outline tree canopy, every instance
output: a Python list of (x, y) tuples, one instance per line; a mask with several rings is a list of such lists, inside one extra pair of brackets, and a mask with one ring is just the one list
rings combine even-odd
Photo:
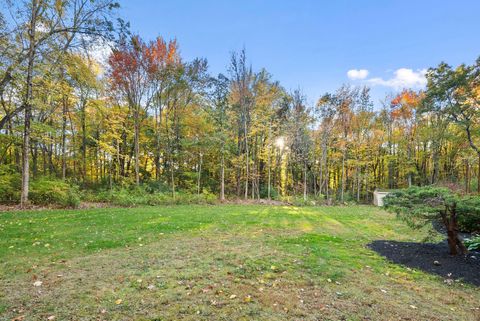
[[(480, 189), (480, 174), (479, 61), (454, 68), (443, 63), (427, 72), (428, 86), (423, 92), (407, 88), (385, 98), (382, 106), (375, 106), (368, 87), (343, 86), (333, 93), (319, 93), (320, 99), (313, 105), (299, 89), (289, 93), (266, 69), (256, 69), (250, 64), (245, 49), (232, 54), (224, 74), (210, 75), (206, 59), (199, 58), (188, 61), (181, 55), (181, 41), (161, 37), (149, 41), (130, 33), (128, 24), (120, 20), (114, 24), (117, 2), (106, 0), (87, 0), (59, 1), (32, 0), (18, 3), (9, 2), (8, 9), (19, 18), (14, 20), (0, 19), (1, 62), (0, 67), (0, 163), (5, 172), (22, 174), (22, 202), (28, 202), (29, 177), (53, 176), (88, 188), (108, 188), (155, 183), (174, 197), (177, 191), (216, 193), (222, 199), (233, 197), (249, 199), (280, 198), (320, 202), (370, 202), (374, 188), (397, 188), (456, 182), (468, 193)], [(98, 59), (98, 48), (109, 47), (108, 59)]]

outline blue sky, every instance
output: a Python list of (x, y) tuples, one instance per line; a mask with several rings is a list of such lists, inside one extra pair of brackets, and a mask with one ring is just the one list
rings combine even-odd
[(421, 88), (424, 83), (422, 71), (443, 61), (455, 65), (465, 62), (471, 64), (480, 54), (480, 0), (317, 0), (175, 0), (171, 1), (153, 0), (122, 0), (121, 16), (131, 22), (131, 29), (146, 39), (152, 39), (159, 35), (167, 39), (178, 38), (183, 58), (190, 60), (196, 57), (208, 58), (211, 73), (226, 72), (230, 53), (245, 46), (249, 61), (255, 70), (265, 67), (287, 90), (301, 88), (312, 104), (325, 92), (333, 91), (344, 83), (357, 85), (370, 84), (376, 104), (388, 93), (398, 90), (405, 85)]

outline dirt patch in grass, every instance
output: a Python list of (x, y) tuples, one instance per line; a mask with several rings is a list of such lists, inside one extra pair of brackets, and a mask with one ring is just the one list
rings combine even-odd
[(461, 255), (453, 256), (449, 255), (446, 242), (442, 242), (437, 244), (427, 243), (401, 242), (392, 241), (380, 240), (369, 243), (369, 247), (392, 262), (406, 266), (410, 268), (415, 268), (430, 273), (436, 274), (444, 278), (446, 283), (459, 282), (465, 282), (473, 285), (480, 286), (480, 253), (474, 252), (467, 255)]
[(55, 209), (59, 209), (62, 207), (52, 205), (50, 206), (43, 206), (35, 205), (31, 204), (23, 208), (18, 204), (0, 204), (0, 214), (3, 212), (7, 212), (26, 211), (24, 210), (33, 211), (39, 211)]

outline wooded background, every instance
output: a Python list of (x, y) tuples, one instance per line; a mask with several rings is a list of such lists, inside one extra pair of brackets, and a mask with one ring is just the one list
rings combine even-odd
[[(56, 177), (86, 189), (100, 186), (111, 188), (155, 182), (164, 190), (174, 195), (177, 191), (216, 193), (222, 200), (227, 196), (243, 198), (278, 198), (296, 195), (306, 198), (346, 201), (370, 202), (374, 188), (394, 189), (414, 185), (445, 184), (461, 185), (465, 192), (480, 191), (479, 140), (480, 62), (453, 68), (443, 63), (427, 72), (428, 84), (426, 90), (416, 91), (407, 88), (397, 94), (385, 97), (381, 105), (375, 107), (367, 87), (358, 88), (345, 85), (334, 92), (323, 94), (315, 105), (309, 105), (301, 91), (287, 92), (266, 69), (254, 70), (249, 63), (244, 50), (233, 54), (224, 74), (210, 75), (206, 59), (187, 61), (181, 58), (178, 40), (155, 39), (149, 42), (129, 33), (128, 23), (115, 19), (116, 2), (108, 0), (92, 1), (88, 0), (62, 1), (33, 0), (7, 4), (0, 14), (0, 174), (17, 173), (22, 177), (22, 203), (28, 202), (29, 180), (43, 176)], [(112, 47), (106, 60), (99, 59), (98, 52)]]

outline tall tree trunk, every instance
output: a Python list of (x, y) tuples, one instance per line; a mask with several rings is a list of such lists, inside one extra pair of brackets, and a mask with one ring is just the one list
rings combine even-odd
[(304, 169), (303, 174), (304, 177), (303, 196), (305, 202), (307, 199), (307, 163), (304, 159)]
[(82, 167), (81, 171), (83, 183), (85, 184), (87, 179), (87, 135), (86, 130), (87, 132), (86, 123), (86, 101), (82, 101), (81, 106), (81, 116), (82, 138), (82, 144), (81, 148), (82, 154)]
[[(447, 234), (448, 238), (447, 239), (451, 255), (457, 255), (459, 250), (462, 255), (469, 253), (459, 236), (458, 220), (457, 219), (456, 204), (452, 204), (454, 205), (446, 209), (442, 214), (442, 218), (445, 226), (447, 230)], [(448, 216), (447, 210), (451, 214)]]
[(267, 194), (268, 200), (271, 200), (271, 147), (269, 144), (268, 149), (268, 188), (267, 186), (268, 191)]
[(170, 170), (171, 178), (172, 193), (172, 197), (174, 201), (176, 198), (175, 183), (174, 176), (175, 178), (174, 171), (173, 161), (170, 165), (171, 172)]
[(135, 106), (134, 117), (134, 158), (135, 156), (134, 164), (135, 176), (135, 180), (137, 187), (140, 183), (139, 170), (139, 156), (140, 152), (139, 143), (139, 134), (140, 126), (139, 121), (140, 123), (139, 116), (140, 118), (139, 111), (140, 106)]
[(36, 143), (33, 144), (32, 157), (32, 163), (33, 161), (32, 167), (33, 177), (35, 178), (38, 174), (38, 148)]
[(357, 172), (357, 203), (361, 202), (360, 201), (361, 190), (361, 186), (360, 171), (361, 171), (357, 165), (356, 173)]
[(245, 115), (244, 126), (244, 131), (245, 151), (245, 158), (246, 168), (245, 187), (245, 196), (244, 194), (245, 201), (248, 197), (248, 193), (249, 177), (249, 150), (247, 134), (247, 124), (246, 117)]
[(108, 173), (109, 185), (109, 189), (112, 190), (113, 188), (113, 175), (114, 165), (113, 158), (110, 158), (108, 161)]
[(319, 187), (318, 194), (321, 195), (323, 190), (323, 181), (324, 183), (323, 176), (323, 160), (320, 161), (319, 174)]
[(342, 154), (342, 160), (341, 177), (341, 195), (340, 199), (342, 203), (344, 200), (345, 181), (345, 162), (346, 154), (346, 150), (344, 147), (344, 150)]
[(77, 173), (76, 168), (77, 170), (76, 151), (76, 135), (74, 125), (72, 121), (72, 116), (70, 112), (68, 115), (69, 119), (71, 134), (71, 142), (72, 150), (73, 166), (72, 170), (73, 176), (76, 180), (77, 176)]
[(225, 174), (224, 155), (224, 148), (222, 144), (221, 166), (221, 177), (220, 196), (220, 200), (223, 201), (225, 200)]
[(61, 157), (62, 161), (62, 180), (66, 180), (66, 137), (67, 117), (67, 101), (68, 97), (63, 97), (62, 120), (62, 145), (61, 147), (62, 153)]
[(28, 35), (29, 43), (28, 58), (28, 62), (26, 82), (27, 87), (25, 99), (25, 108), (24, 131), (23, 139), (22, 164), (21, 207), (25, 207), (28, 203), (29, 189), (29, 161), (30, 139), (30, 131), (32, 112), (33, 86), (33, 72), (36, 46), (35, 42), (38, 7), (38, 0), (32, 0), (31, 18)]
[[(157, 101), (158, 108), (155, 109), (155, 120), (156, 138), (155, 165), (155, 174), (156, 180), (160, 180), (161, 170), (160, 160), (161, 152), (161, 135), (162, 113), (161, 98), (159, 94), (158, 103)], [(160, 88), (160, 94), (162, 90)]]
[(433, 151), (433, 158), (432, 156), (433, 164), (433, 168), (431, 182), (429, 183), (434, 184), (437, 182), (437, 181), (439, 177), (439, 166), (440, 148), (441, 147), (437, 146), (438, 142), (434, 142)]
[(197, 186), (197, 193), (198, 197), (200, 195), (201, 183), (202, 164), (203, 159), (203, 155), (200, 151), (199, 156), (199, 164), (198, 169)]

